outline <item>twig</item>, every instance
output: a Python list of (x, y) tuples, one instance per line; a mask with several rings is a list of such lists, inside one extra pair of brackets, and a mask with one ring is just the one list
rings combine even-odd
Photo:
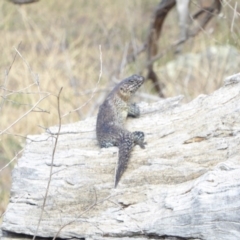
[[(8, 92), (10, 93), (5, 96), (9, 96), (16, 93), (19, 94), (38, 94), (39, 92), (33, 92), (35, 91), (30, 92), (26, 92), (22, 91), (25, 90), (35, 85), (35, 83), (31, 84), (28, 86), (20, 90), (14, 91), (15, 90), (11, 90), (3, 87), (0, 88), (7, 92)], [(48, 92), (40, 92), (42, 94), (48, 94)]]
[(5, 166), (0, 169), (0, 172), (9, 166), (12, 162), (16, 160), (19, 155), (23, 152), (24, 148), (20, 150), (14, 157), (15, 158), (11, 158), (13, 159), (9, 161)]
[(35, 84), (37, 84), (39, 87), (39, 79), (37, 74), (33, 72), (31, 66), (30, 65), (25, 59), (22, 55), (17, 48), (14, 48), (17, 53), (21, 58), (27, 66), (29, 70), (29, 71), (31, 74), (34, 80)]
[(40, 102), (52, 94), (49, 94), (39, 99), (31, 108), (20, 117), (11, 124), (5, 129), (0, 132), (0, 136), (1, 135), (11, 128), (13, 126), (19, 121), (31, 112)]
[(125, 44), (124, 51), (123, 50), (123, 55), (119, 70), (119, 75), (121, 75), (124, 69), (124, 66), (126, 66), (127, 60), (127, 53), (129, 48), (129, 44)]
[(60, 233), (62, 229), (71, 224), (77, 221), (77, 219), (81, 217), (84, 214), (88, 212), (92, 209), (99, 204), (103, 203), (104, 201), (109, 200), (109, 198), (113, 197), (114, 196), (110, 195), (102, 200), (98, 202), (97, 199), (97, 195), (95, 191), (95, 199), (94, 203), (90, 205), (87, 209), (78, 215), (74, 220), (70, 221), (62, 226), (63, 227), (59, 228), (58, 232), (57, 232), (52, 240), (57, 240), (55, 239), (59, 236), (59, 232)]
[[(235, 11), (234, 7), (229, 3), (231, 1), (221, 1), (222, 5), (225, 4), (225, 6), (228, 5), (228, 7), (234, 11)], [(240, 15), (240, 14), (237, 10), (236, 13), (239, 17)]]
[[(9, 70), (6, 70), (5, 78), (4, 83), (4, 85), (6, 85), (8, 78), (9, 73), (15, 61), (17, 54), (16, 52), (14, 56), (14, 57), (8, 69)], [(0, 105), (0, 112), (1, 110), (3, 105), (5, 101), (5, 95), (6, 97), (5, 93), (6, 91), (4, 87), (2, 89), (4, 90), (3, 99)], [(21, 42), (19, 43), (17, 48), (19, 48), (21, 44)]]
[(98, 88), (98, 86), (102, 76), (102, 56), (101, 45), (99, 45), (99, 50), (100, 56), (99, 54), (100, 62), (100, 71), (98, 80), (95, 88), (89, 100), (79, 107), (61, 116), (64, 117), (68, 115), (73, 112), (80, 110), (80, 109), (88, 104), (92, 99), (94, 95)]
[(147, 45), (145, 42), (143, 45), (132, 54), (128, 56), (127, 55), (127, 60), (125, 65), (124, 66), (124, 67), (128, 64), (136, 60), (136, 57), (146, 50), (147, 49)]
[[(30, 106), (30, 107), (33, 105), (29, 104), (21, 103), (11, 100), (10, 100), (3, 96), (0, 96), (2, 98), (6, 101), (11, 103), (14, 104), (18, 105), (21, 106), (19, 105), (24, 106)], [(49, 111), (42, 109), (38, 107), (37, 106), (35, 111), (34, 109), (33, 112), (37, 112), (50, 113)]]
[(31, 84), (25, 88), (22, 89), (17, 91), (11, 90), (4, 87), (1, 87), (1, 89), (3, 89), (5, 91), (9, 92), (8, 96), (9, 95), (16, 93), (20, 93), (24, 94), (27, 92), (22, 91), (29, 88), (35, 85), (35, 83), (34, 83), (32, 84)]
[[(8, 75), (10, 71), (13, 65), (13, 64), (15, 61), (17, 54), (16, 52), (13, 59), (13, 60), (10, 66), (9, 65), (9, 69), (8, 69), (7, 73)], [(20, 48), (21, 42), (20, 42), (17, 47), (18, 48), (14, 48), (18, 50)]]
[(235, 5), (233, 17), (231, 25), (231, 32), (233, 32), (233, 29), (235, 20), (237, 13), (236, 15), (237, 11), (237, 3), (236, 1)]
[(54, 146), (52, 156), (51, 165), (50, 169), (49, 178), (46, 190), (42, 207), (40, 216), (37, 227), (36, 231), (32, 240), (35, 240), (42, 218), (44, 210), (46, 203), (47, 198), (49, 190), (50, 184), (52, 177), (53, 165), (56, 149), (58, 141), (59, 135), (61, 128), (61, 121), (60, 104), (60, 96), (62, 89), (63, 88), (61, 88), (57, 97), (58, 109), (58, 120), (59, 118), (58, 132), (57, 137), (56, 137)]
[(25, 136), (19, 134), (11, 133), (6, 132), (6, 133), (3, 134), (14, 136), (16, 137), (20, 137), (23, 138), (31, 142), (43, 142), (48, 140), (51, 136), (46, 137), (45, 139), (39, 140), (35, 140)]

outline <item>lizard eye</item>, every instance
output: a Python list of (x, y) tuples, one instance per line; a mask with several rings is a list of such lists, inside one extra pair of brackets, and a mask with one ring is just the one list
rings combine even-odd
[(123, 92), (125, 92), (124, 86), (120, 87), (120, 90)]

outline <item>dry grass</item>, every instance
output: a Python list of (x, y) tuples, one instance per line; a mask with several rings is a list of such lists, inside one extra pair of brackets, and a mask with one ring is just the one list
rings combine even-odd
[[(63, 123), (74, 122), (95, 114), (98, 106), (113, 83), (119, 79), (137, 72), (145, 73), (143, 68), (145, 61), (144, 55), (140, 56), (136, 62), (119, 71), (121, 64), (125, 57), (127, 52), (140, 47), (146, 36), (149, 23), (152, 12), (158, 1), (133, 0), (129, 1), (125, 0), (108, 0), (74, 1), (55, 0), (47, 1), (41, 0), (40, 2), (21, 7), (13, 5), (6, 1), (0, 1), (0, 44), (1, 48), (0, 67), (1, 76), (0, 81), (0, 131), (10, 127), (7, 131), (0, 135), (0, 169), (11, 160), (21, 148), (27, 135), (39, 133), (44, 131), (41, 127), (47, 128), (57, 123), (56, 97), (61, 87), (63, 87), (61, 98), (62, 114), (70, 112), (88, 101), (93, 94), (91, 101), (79, 110), (75, 111), (63, 118)], [(240, 1), (229, 1), (221, 15), (213, 20), (202, 34), (185, 44), (183, 52), (198, 52), (211, 45), (231, 44), (240, 49), (238, 38), (239, 14), (233, 17), (235, 2), (240, 3)], [(211, 85), (204, 83), (204, 77), (209, 72), (213, 73), (213, 69), (205, 67), (205, 75), (197, 68), (194, 75), (194, 89), (189, 82), (181, 81), (188, 72), (186, 68), (181, 69), (181, 74), (177, 81), (166, 75), (160, 75), (166, 87), (164, 91), (167, 97), (185, 93), (187, 101), (201, 93), (209, 93), (221, 85), (221, 74)], [(159, 45), (161, 50), (176, 40), (178, 30), (176, 13), (174, 9), (168, 17), (163, 30), (163, 36)], [(0, 172), (0, 214), (5, 208), (8, 201), (10, 182), (10, 174), (14, 161), (11, 165)], [(156, 63), (156, 67), (160, 67), (176, 57), (170, 52)], [(10, 126), (44, 96), (48, 96), (40, 102), (35, 110), (28, 114), (12, 126)], [(101, 45), (103, 60), (102, 64), (103, 74), (99, 85), (97, 85), (100, 70), (99, 45)], [(156, 95), (152, 89), (151, 83), (147, 83), (141, 91), (148, 94)], [(139, 99), (148, 101), (149, 99), (140, 95)], [(7, 72), (12, 63), (12, 67), (7, 75)], [(17, 57), (13, 63), (15, 53)]]

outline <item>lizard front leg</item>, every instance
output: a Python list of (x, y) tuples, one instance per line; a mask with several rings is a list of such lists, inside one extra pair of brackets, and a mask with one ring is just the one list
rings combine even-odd
[(132, 103), (134, 104), (129, 104), (128, 109), (128, 116), (133, 117), (139, 117), (140, 115), (140, 110), (138, 105), (135, 104), (137, 103)]

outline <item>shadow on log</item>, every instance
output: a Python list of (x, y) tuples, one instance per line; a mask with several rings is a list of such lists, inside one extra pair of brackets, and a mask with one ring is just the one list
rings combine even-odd
[[(210, 95), (201, 95), (190, 103), (181, 105), (181, 96), (167, 99), (151, 104), (143, 103), (139, 104), (143, 115), (138, 119), (128, 119), (126, 127), (132, 131), (140, 130), (145, 132), (148, 144), (145, 150), (135, 147), (127, 170), (122, 177), (117, 189), (113, 189), (114, 174), (118, 151), (115, 147), (107, 149), (100, 149), (97, 144), (95, 133), (96, 118), (92, 118), (72, 124), (62, 126), (53, 165), (53, 172), (49, 192), (37, 236), (50, 238), (59, 237), (65, 239), (71, 238), (82, 239), (126, 239), (166, 239), (240, 239), (240, 160), (240, 73), (226, 79), (224, 86)], [(18, 234), (26, 235), (25, 239), (31, 239), (36, 232), (37, 226), (41, 212), (51, 164), (51, 157), (55, 136), (45, 133), (40, 135), (28, 136), (24, 152), (12, 174), (12, 181), (11, 198), (2, 223), (3, 240), (13, 239), (8, 233), (15, 234), (15, 239), (21, 239)], [(58, 127), (51, 127), (51, 133), (57, 133)]]

